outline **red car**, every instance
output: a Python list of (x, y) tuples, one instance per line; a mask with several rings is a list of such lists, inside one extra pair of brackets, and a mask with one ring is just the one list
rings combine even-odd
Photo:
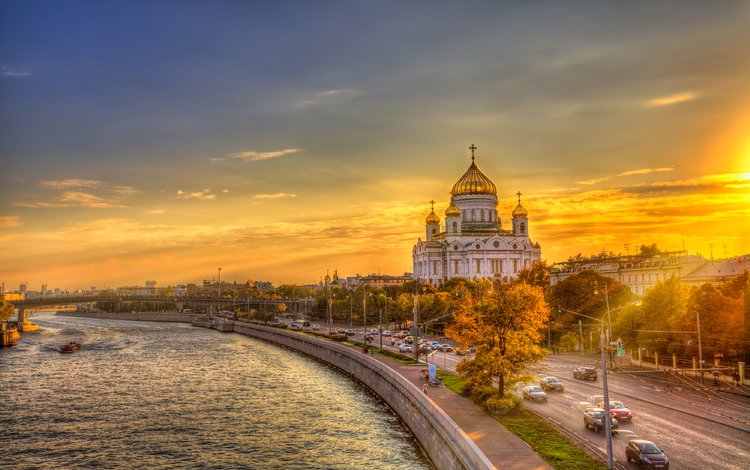
[[(610, 401), (609, 410), (612, 416), (621, 422), (625, 421), (630, 423), (632, 420), (632, 413), (622, 402), (618, 401)], [(601, 402), (598, 404), (600, 408), (604, 408), (604, 402)]]

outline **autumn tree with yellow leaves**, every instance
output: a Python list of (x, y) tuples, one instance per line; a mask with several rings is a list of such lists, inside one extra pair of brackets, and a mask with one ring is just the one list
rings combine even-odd
[(491, 387), (494, 379), (498, 382), (497, 393), (502, 399), (507, 388), (528, 379), (526, 372), (528, 366), (542, 359), (547, 351), (542, 346), (542, 331), (546, 326), (549, 308), (545, 300), (542, 289), (523, 282), (497, 282), (493, 284), (486, 280), (479, 280), (477, 290), (466, 290), (454, 313), (454, 323), (446, 329), (447, 335), (465, 347), (472, 344), (476, 346), (476, 353), (473, 359), (458, 363), (457, 371), (469, 389)]

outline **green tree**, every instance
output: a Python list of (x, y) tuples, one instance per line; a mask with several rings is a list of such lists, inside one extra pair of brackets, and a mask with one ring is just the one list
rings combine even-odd
[(549, 276), (551, 267), (547, 264), (545, 260), (534, 262), (530, 267), (520, 270), (517, 274), (517, 280), (542, 289), (546, 292), (550, 287), (550, 276)]
[[(687, 311), (687, 304), (690, 294), (690, 289), (674, 276), (663, 281), (657, 282), (652, 288), (647, 291), (643, 297), (641, 309), (634, 314), (630, 322), (641, 329), (661, 331), (679, 330)], [(673, 349), (673, 343), (686, 340), (684, 336), (660, 332), (647, 332), (640, 334), (636, 334), (636, 338), (630, 338), (640, 344), (642, 343), (649, 347), (662, 353), (666, 353)], [(689, 330), (695, 330), (695, 322)], [(616, 334), (620, 334), (619, 328)]]
[(462, 300), (454, 313), (454, 323), (447, 328), (447, 336), (466, 346), (473, 343), (477, 348), (477, 353), (471, 361), (462, 361), (457, 368), (459, 375), (468, 382), (483, 386), (490, 385), (494, 376), (498, 381), (498, 394), (503, 397), (506, 388), (527, 378), (525, 371), (528, 366), (544, 357), (545, 351), (540, 345), (542, 337), (540, 330), (547, 320), (548, 308), (540, 288), (521, 282), (498, 282), (490, 290), (485, 287), (489, 284), (485, 279), (476, 282), (476, 294), (468, 293)]

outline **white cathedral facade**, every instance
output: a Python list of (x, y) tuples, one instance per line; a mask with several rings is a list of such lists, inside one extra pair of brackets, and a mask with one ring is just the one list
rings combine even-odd
[(472, 162), (467, 171), (452, 187), (450, 205), (445, 211), (444, 225), (434, 210), (434, 200), (432, 210), (426, 219), (425, 240), (419, 239), (413, 248), (413, 271), (415, 279), (435, 284), (439, 284), (453, 277), (478, 278), (514, 278), (521, 269), (531, 266), (535, 262), (541, 260), (541, 247), (529, 238), (528, 214), (521, 204), (519, 191), (517, 205), (512, 212), (511, 229), (503, 229), (499, 213), (496, 185), (480, 171), (474, 161), (476, 148), (473, 144), (470, 148)]

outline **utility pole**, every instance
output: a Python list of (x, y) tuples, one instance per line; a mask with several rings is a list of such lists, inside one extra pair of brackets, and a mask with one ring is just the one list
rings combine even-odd
[(699, 364), (699, 368), (700, 376), (701, 383), (703, 383), (703, 369), (702, 348), (701, 337), (700, 318), (699, 309), (696, 313), (697, 321), (698, 343)]
[(580, 354), (583, 354), (583, 339), (582, 328), (582, 324), (581, 320), (578, 320), (579, 332), (579, 340)]
[(414, 297), (414, 308), (413, 313), (414, 317), (413, 321), (414, 341), (414, 356), (417, 363), (419, 362), (419, 344), (418, 340), (419, 334), (418, 323), (419, 301), (419, 296), (418, 283)]
[(604, 325), (603, 321), (600, 336), (601, 357), (602, 365), (602, 378), (604, 401), (604, 415), (603, 419), (605, 423), (605, 429), (607, 449), (607, 466), (608, 470), (613, 469), (612, 435), (611, 430), (611, 419), (609, 403), (607, 379), (607, 374), (606, 363), (607, 365)]

